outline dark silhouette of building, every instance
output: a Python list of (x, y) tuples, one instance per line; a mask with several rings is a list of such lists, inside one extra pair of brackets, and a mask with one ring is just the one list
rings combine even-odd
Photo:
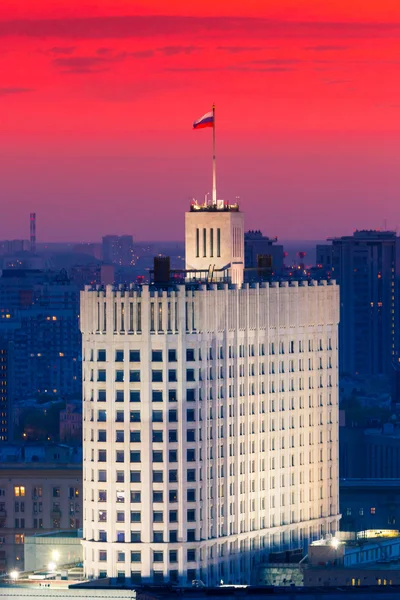
[(102, 242), (102, 252), (104, 261), (122, 266), (129, 266), (134, 264), (134, 256), (133, 239), (131, 235), (118, 236), (116, 235), (108, 235), (103, 237)]
[(270, 238), (263, 235), (261, 231), (258, 230), (254, 231), (252, 230), (245, 233), (244, 238), (245, 260), (245, 268), (255, 268), (259, 267), (258, 256), (271, 256), (272, 262), (272, 270), (276, 273), (280, 273), (283, 269), (284, 255), (283, 246), (276, 244), (278, 238)]
[[(368, 231), (355, 231), (353, 235), (332, 239), (332, 278), (336, 279), (340, 285), (340, 299), (339, 362), (340, 372), (351, 375), (392, 375), (392, 365), (395, 354), (395, 280), (396, 258), (396, 233), (389, 231)], [(330, 257), (327, 251), (324, 256)]]

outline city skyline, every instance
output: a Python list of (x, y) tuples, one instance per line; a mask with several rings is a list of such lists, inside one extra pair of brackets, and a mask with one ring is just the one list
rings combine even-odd
[(282, 239), (313, 239), (318, 225), (318, 238), (348, 234), (357, 228), (397, 228), (396, 205), (399, 159), (395, 150), (400, 129), (396, 48), (400, 24), (400, 7), (394, 2), (325, 6), (311, 0), (302, 3), (301, 10), (290, 0), (274, 5), (270, 2), (191, 3), (173, 2), (127, 2), (123, 0), (81, 3), (61, 1), (56, 6), (47, 1), (22, 4), (17, 11), (10, 1), (0, 6), (0, 46), (7, 50), (0, 57), (3, 80), (0, 89), (0, 105), (3, 113), (0, 172), (3, 202), (6, 207), (0, 227), (0, 238), (26, 238), (25, 214), (36, 210), (40, 225), (37, 238), (48, 241), (78, 241), (97, 238), (106, 233), (131, 234), (137, 239), (179, 239), (183, 224), (182, 215), (193, 195), (201, 201), (211, 189), (211, 132), (192, 132), (192, 122), (217, 103), (217, 130), (218, 187), (220, 197), (233, 202), (238, 195), (250, 229), (259, 228)]

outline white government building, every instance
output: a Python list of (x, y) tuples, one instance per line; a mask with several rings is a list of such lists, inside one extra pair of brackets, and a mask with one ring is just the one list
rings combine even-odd
[(251, 570), (273, 550), (296, 549), (338, 529), (338, 342), (339, 288), (333, 281), (275, 281), (244, 284), (244, 224), (240, 207), (219, 202), (217, 206), (192, 206), (186, 217), (186, 279), (126, 287), (87, 287), (81, 297), (84, 373), (84, 563), (86, 576), (132, 578), (133, 583), (141, 581), (190, 583), (197, 578), (209, 585), (219, 583), (249, 583)]

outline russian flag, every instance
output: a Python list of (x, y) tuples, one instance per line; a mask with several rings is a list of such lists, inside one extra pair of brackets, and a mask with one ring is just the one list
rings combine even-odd
[(199, 119), (193, 123), (193, 129), (199, 129), (209, 127), (213, 127), (214, 125), (214, 114), (212, 110), (204, 115)]

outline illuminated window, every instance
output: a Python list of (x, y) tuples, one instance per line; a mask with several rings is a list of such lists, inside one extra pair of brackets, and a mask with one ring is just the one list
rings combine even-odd
[(375, 515), (376, 513), (376, 509), (375, 507), (371, 507), (370, 511), (371, 515)]
[(25, 487), (23, 486), (14, 486), (14, 496), (17, 497), (24, 497), (25, 495)]

